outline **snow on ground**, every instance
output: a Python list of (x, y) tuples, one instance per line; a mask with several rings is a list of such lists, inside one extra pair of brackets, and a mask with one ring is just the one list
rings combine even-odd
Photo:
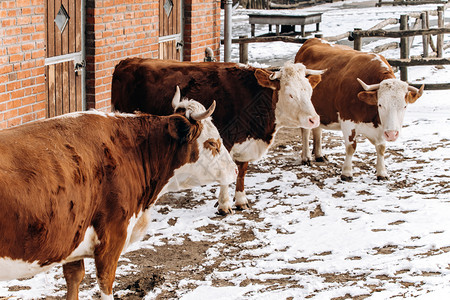
[[(299, 160), (300, 139), (293, 139), (292, 143), (273, 148), (265, 158), (253, 164), (246, 180), (248, 198), (253, 205), (250, 212), (234, 214), (223, 218), (215, 216), (218, 188), (213, 186), (195, 188), (188, 196), (196, 205), (188, 208), (173, 207), (168, 203), (156, 204), (147, 240), (132, 245), (129, 251), (201, 241), (210, 242), (202, 261), (195, 265), (196, 272), (204, 274), (199, 281), (188, 276), (179, 281), (166, 281), (148, 294), (144, 299), (152, 299), (170, 289), (179, 299), (331, 299), (336, 297), (382, 299), (395, 298), (444, 299), (450, 295), (450, 103), (448, 91), (425, 91), (424, 95), (407, 110), (400, 140), (387, 146), (386, 165), (391, 178), (386, 182), (378, 182), (374, 173), (375, 156), (373, 146), (363, 139), (359, 144), (354, 159), (355, 179), (351, 182), (343, 182), (338, 178), (345, 151), (338, 132), (327, 133), (324, 151), (331, 162), (325, 165), (301, 166)], [(402, 13), (436, 8), (436, 5), (421, 6), (369, 8), (360, 1), (346, 1), (296, 10), (300, 12), (323, 12), (322, 33), (326, 36), (339, 34), (357, 27), (367, 29), (386, 18), (397, 17)], [(49, 296), (64, 296), (64, 284), (61, 267), (56, 267), (31, 279), (0, 282), (0, 297), (15, 299), (34, 299)], [(295, 44), (272, 43), (250, 45), (250, 63), (275, 65), (292, 59), (300, 46)], [(427, 82), (446, 82), (450, 80), (448, 65), (443, 68), (429, 67), (409, 68), (410, 78)], [(233, 18), (233, 36), (250, 32), (245, 10), (236, 9)], [(125, 255), (121, 261), (116, 277), (121, 278), (137, 272), (140, 267)], [(95, 283), (84, 287), (79, 296), (83, 299), (90, 299), (99, 292)], [(92, 260), (86, 260), (87, 278), (93, 281), (95, 272)], [(170, 195), (174, 199), (181, 199), (188, 194), (184, 192)], [(233, 46), (232, 60), (237, 62), (237, 46)], [(126, 295), (126, 291), (115, 289), (116, 296)], [(257, 27), (257, 34), (263, 33), (267, 28)], [(386, 57), (398, 57), (393, 50)], [(364, 46), (364, 50), (373, 49), (371, 44)], [(243, 241), (243, 233), (250, 238)]]

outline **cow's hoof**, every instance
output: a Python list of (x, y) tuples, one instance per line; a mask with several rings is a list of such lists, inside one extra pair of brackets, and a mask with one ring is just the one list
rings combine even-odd
[(230, 208), (228, 209), (217, 209), (219, 210), (215, 213), (218, 215), (225, 216), (231, 214), (233, 214), (233, 210)]
[(384, 181), (388, 180), (388, 176), (377, 176), (377, 180), (380, 181)]
[(345, 181), (349, 182), (353, 180), (353, 177), (351, 176), (341, 175), (341, 180), (344, 181)]
[(326, 156), (321, 156), (323, 157), (319, 157), (315, 158), (315, 161), (318, 162), (324, 163), (328, 162), (328, 160)]
[(302, 160), (301, 164), (304, 165), (311, 166), (311, 160), (309, 159), (305, 160)]
[(236, 210), (241, 211), (248, 209), (250, 209), (249, 205), (247, 204), (249, 203), (244, 203), (246, 204), (236, 204)]

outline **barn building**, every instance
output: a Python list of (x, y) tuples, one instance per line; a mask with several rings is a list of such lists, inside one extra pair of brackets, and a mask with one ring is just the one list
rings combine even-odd
[(103, 111), (110, 111), (110, 96), (112, 75), (115, 65), (124, 58), (134, 56), (150, 58), (173, 59), (191, 61), (203, 61), (206, 47), (212, 49), (216, 59), (219, 60), (220, 50), (220, 0), (0, 0), (0, 128), (5, 128), (70, 112), (94, 108)]

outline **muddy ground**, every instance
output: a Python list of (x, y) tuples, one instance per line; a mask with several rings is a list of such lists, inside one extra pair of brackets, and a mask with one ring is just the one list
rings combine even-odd
[[(119, 263), (119, 267), (131, 264), (133, 269), (125, 276), (117, 274), (114, 289), (116, 299), (141, 299), (151, 291), (154, 295), (146, 298), (165, 299), (177, 299), (180, 295), (180, 285), (185, 290), (193, 290), (199, 285), (195, 283), (212, 279), (212, 285), (217, 287), (234, 285), (228, 280), (223, 280), (213, 277), (214, 273), (230, 271), (234, 268), (222, 262), (230, 258), (248, 261), (256, 260), (261, 258), (241, 254), (244, 249), (262, 247), (258, 241), (251, 246), (244, 246), (256, 241), (255, 231), (234, 221), (229, 225), (239, 228), (240, 233), (232, 236), (224, 234), (227, 229), (219, 224), (223, 222), (227, 223), (227, 217), (211, 214), (212, 223), (197, 229), (211, 236), (217, 235), (222, 236), (220, 241), (223, 245), (218, 249), (220, 253), (211, 259), (205, 253), (218, 242), (205, 240), (195, 240), (186, 235), (183, 242), (178, 244), (171, 243), (165, 238), (151, 248), (140, 249), (126, 253)], [(309, 185), (316, 185), (323, 189), (325, 179), (339, 177), (341, 164), (344, 158), (344, 148), (339, 133), (331, 134), (324, 132), (324, 152), (329, 153), (331, 149), (338, 150), (328, 155), (329, 163), (315, 163), (310, 167), (301, 165), (299, 158), (301, 144), (300, 131), (292, 129), (283, 129), (277, 136), (276, 140), (265, 159), (250, 165), (249, 173), (255, 176), (259, 173), (271, 173), (272, 167), (281, 170), (294, 171), (299, 179), (306, 178)], [(179, 218), (171, 216), (172, 211), (182, 208), (193, 208), (206, 204), (213, 207), (215, 190), (203, 198), (190, 191), (165, 195), (154, 208), (157, 213), (166, 216), (167, 226), (175, 226)], [(252, 278), (241, 281), (239, 285), (261, 284), (265, 286), (266, 291), (302, 287), (301, 283), (292, 279), (297, 271), (287, 268), (279, 271), (283, 278), (266, 280)], [(324, 282), (341, 285), (346, 284), (351, 285), (359, 281), (365, 282), (364, 275), (357, 275), (346, 273), (332, 273), (318, 274), (317, 270), (309, 269), (304, 271), (306, 275), (321, 276)], [(354, 161), (354, 176), (375, 176), (374, 153), (359, 153)], [(263, 221), (262, 211), (254, 205), (250, 210), (234, 212), (256, 223)], [(309, 213), (309, 219), (324, 216), (320, 201), (314, 201), (307, 206), (299, 207)], [(400, 277), (383, 275), (377, 275), (376, 279), (382, 282), (394, 282), (405, 286), (405, 290), (417, 283), (403, 282)], [(400, 190), (412, 185), (408, 180), (390, 180), (384, 183), (393, 191)], [(96, 290), (95, 273), (91, 272), (82, 282), (81, 290)], [(330, 251), (315, 254), (315, 258), (306, 257), (292, 259), (293, 264), (318, 260), (329, 255)], [(390, 254), (398, 249), (397, 245), (373, 249), (374, 255)], [(448, 175), (444, 175), (435, 184), (444, 191), (450, 191)], [(392, 150), (388, 148), (388, 154), (393, 161), (400, 162), (406, 158), (397, 150)], [(443, 247), (420, 255), (434, 255), (449, 252), (450, 247)], [(381, 284), (366, 283), (371, 292), (382, 291), (385, 287)], [(442, 139), (441, 144), (421, 151), (432, 151), (438, 147), (449, 147), (450, 141)], [(247, 192), (251, 200), (257, 198), (258, 189), (248, 187)], [(353, 297), (349, 295), (333, 299), (363, 299), (371, 295), (369, 293)], [(358, 195), (367, 195), (367, 201), (371, 201), (371, 191), (359, 190)], [(336, 191), (331, 196), (336, 198), (345, 197), (345, 191)], [(10, 291), (30, 288), (28, 286), (10, 286)], [(268, 181), (280, 181), (280, 175), (273, 175)], [(59, 284), (59, 295), (65, 290), (64, 284)], [(48, 296), (40, 299), (64, 299), (61, 297)], [(358, 261), (361, 257), (348, 257), (348, 261)], [(422, 276), (438, 276), (441, 275), (431, 272)], [(268, 191), (276, 195), (278, 189), (275, 187)], [(395, 226), (405, 221), (400, 220), (388, 225)], [(416, 165), (419, 169), (423, 167), (419, 159)], [(317, 293), (311, 292), (306, 298), (312, 297)], [(386, 231), (386, 227), (372, 230)], [(98, 288), (93, 297), (99, 297)], [(143, 240), (147, 240), (151, 237), (147, 235)], [(183, 283), (187, 277), (189, 283)]]

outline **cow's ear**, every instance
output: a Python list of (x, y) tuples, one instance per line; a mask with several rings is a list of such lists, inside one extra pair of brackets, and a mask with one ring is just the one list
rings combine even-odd
[(177, 115), (173, 115), (169, 117), (168, 130), (171, 137), (179, 141), (179, 143), (189, 142), (190, 141), (192, 136), (191, 131), (193, 124), (190, 123), (188, 119), (183, 116)]
[(308, 75), (307, 78), (309, 81), (313, 89), (321, 82), (321, 75)]
[(378, 103), (377, 95), (377, 91), (361, 91), (363, 92), (359, 92), (358, 95), (359, 100), (364, 102), (370, 105), (377, 105)]
[(258, 82), (261, 86), (275, 90), (279, 87), (279, 80), (272, 80), (268, 77), (275, 73), (269, 71), (260, 69), (256, 69), (255, 73), (254, 74)]

